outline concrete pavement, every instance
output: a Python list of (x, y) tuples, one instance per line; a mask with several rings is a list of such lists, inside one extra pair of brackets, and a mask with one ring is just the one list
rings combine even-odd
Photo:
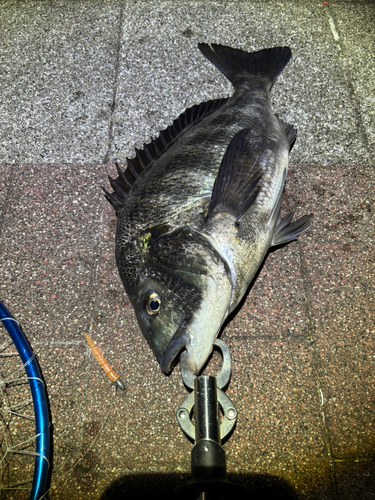
[[(251, 51), (278, 45), (290, 45), (294, 56), (272, 89), (274, 112), (298, 129), (297, 142), (292, 152), (283, 209), (301, 214), (314, 212), (314, 226), (300, 241), (270, 253), (245, 302), (221, 335), (232, 353), (233, 375), (227, 392), (238, 409), (238, 425), (225, 447), (230, 478), (249, 487), (249, 498), (324, 499), (332, 500), (371, 499), (375, 498), (374, 367), (374, 217), (375, 87), (374, 36), (375, 3), (369, 1), (257, 1), (134, 1), (1, 2), (0, 13), (0, 298), (22, 325), (37, 356), (46, 381), (53, 423), (53, 466), (49, 499), (116, 499), (134, 493), (140, 498), (163, 495), (189, 480), (191, 445), (179, 429), (174, 413), (187, 395), (177, 367), (169, 378), (164, 376), (140, 332), (119, 278), (114, 259), (115, 215), (99, 188), (108, 185), (107, 174), (115, 172), (114, 161), (123, 162), (188, 107), (209, 99), (231, 95), (231, 84), (198, 52), (197, 42), (219, 43)], [(88, 349), (82, 333), (88, 331), (127, 386), (126, 392), (115, 391)]]

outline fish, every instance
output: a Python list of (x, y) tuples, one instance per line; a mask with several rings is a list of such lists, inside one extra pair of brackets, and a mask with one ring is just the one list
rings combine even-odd
[(270, 90), (277, 78), (291, 58), (290, 47), (277, 47), (251, 52), (216, 44), (198, 43), (201, 53), (229, 79), (234, 88), (232, 96), (206, 101), (188, 108), (152, 141), (139, 150), (135, 148), (135, 157), (128, 160), (124, 171), (116, 162), (118, 178), (108, 178), (114, 192), (102, 189), (117, 214), (115, 253), (119, 274), (135, 312), (141, 330), (164, 373), (168, 374), (179, 361), (179, 355), (184, 352), (186, 367), (197, 376), (202, 370), (226, 319), (238, 306), (271, 247), (277, 247), (295, 240), (311, 226), (312, 214), (305, 215), (295, 221), (293, 212), (281, 218), (281, 203), (287, 175), (289, 154), (296, 139), (296, 129), (273, 113), (270, 101)]

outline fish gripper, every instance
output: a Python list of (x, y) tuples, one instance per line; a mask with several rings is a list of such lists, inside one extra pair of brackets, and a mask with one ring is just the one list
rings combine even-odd
[[(174, 490), (174, 494), (183, 497), (195, 498), (195, 494), (202, 494), (204, 498), (226, 498), (226, 494), (241, 493), (245, 490), (243, 486), (229, 482), (227, 477), (225, 452), (221, 445), (222, 441), (227, 438), (236, 425), (237, 411), (229, 397), (224, 393), (223, 389), (229, 382), (231, 374), (231, 365), (229, 351), (225, 343), (217, 338), (214, 346), (220, 349), (223, 359), (223, 363), (220, 373), (216, 376), (196, 376), (186, 368), (186, 354), (182, 353), (180, 359), (181, 374), (184, 384), (192, 391), (177, 411), (177, 420), (182, 430), (195, 444), (191, 454), (191, 482)], [(224, 415), (220, 424), (220, 407)], [(193, 413), (195, 425), (191, 422)]]
[[(182, 379), (184, 383), (189, 389), (194, 390), (188, 396), (177, 412), (177, 419), (180, 426), (183, 431), (191, 440), (196, 441), (201, 437), (202, 429), (202, 424), (209, 427), (207, 431), (209, 435), (214, 428), (219, 430), (218, 441), (223, 442), (234, 428), (237, 418), (237, 412), (235, 407), (229, 397), (222, 390), (229, 382), (231, 374), (231, 364), (229, 350), (225, 343), (221, 339), (216, 339), (214, 346), (218, 347), (221, 351), (223, 359), (222, 367), (220, 372), (216, 377), (210, 376), (203, 376), (197, 377), (187, 369), (185, 360), (186, 354), (182, 352), (180, 360), (180, 366)], [(218, 402), (224, 415), (220, 425)], [(192, 422), (191, 417), (193, 410), (198, 427), (194, 426)], [(202, 423), (197, 419), (197, 415), (202, 416)]]

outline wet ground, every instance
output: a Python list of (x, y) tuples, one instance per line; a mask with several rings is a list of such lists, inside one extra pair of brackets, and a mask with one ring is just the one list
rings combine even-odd
[[(273, 2), (251, 1), (205, 2), (189, 1), (25, 2), (3, 1), (0, 6), (1, 29), (0, 42), (0, 298), (21, 324), (38, 358), (46, 382), (53, 423), (53, 462), (50, 499), (116, 499), (132, 493), (142, 499), (185, 483), (189, 479), (191, 445), (179, 428), (174, 414), (187, 395), (177, 367), (169, 378), (163, 375), (141, 333), (117, 273), (114, 257), (115, 215), (99, 188), (108, 185), (107, 173), (114, 173), (114, 159), (121, 163), (190, 105), (231, 94), (231, 84), (198, 52), (197, 42), (206, 41), (252, 50), (279, 45), (291, 46), (293, 58), (273, 88), (273, 107), (280, 117), (298, 128), (282, 209), (314, 214), (314, 227), (298, 241), (270, 254), (243, 305), (221, 335), (232, 355), (233, 372), (228, 392), (238, 411), (238, 425), (225, 446), (230, 479), (249, 486), (249, 498), (267, 498), (348, 500), (375, 498), (374, 365), (374, 212), (375, 92), (374, 34), (375, 4), (371, 1), (333, 1), (302, 0)], [(126, 392), (116, 391), (88, 349), (82, 333), (89, 332), (127, 387)]]

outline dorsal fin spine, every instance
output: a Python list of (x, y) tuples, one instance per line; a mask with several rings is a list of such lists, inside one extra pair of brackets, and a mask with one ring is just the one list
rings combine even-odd
[(160, 135), (160, 139), (163, 144), (164, 147), (166, 147), (168, 143), (168, 142), (165, 137), (166, 135), (165, 131), (162, 131)]
[(134, 177), (134, 181), (139, 175), (141, 173), (137, 171), (137, 162), (135, 162), (132, 160), (127, 158), (126, 160), (127, 162), (127, 167), (126, 171), (129, 171), (132, 175)]
[(115, 192), (125, 199), (126, 195), (125, 191), (121, 188), (117, 182), (109, 176), (108, 176), (110, 183)]
[(161, 142), (160, 137), (153, 142), (153, 144), (156, 152), (159, 157), (164, 148), (162, 143), (161, 145)]
[(143, 169), (145, 169), (147, 165), (146, 157), (144, 151), (142, 150), (137, 152), (137, 157)]
[(130, 186), (124, 174), (121, 170), (117, 162), (116, 165), (116, 166), (119, 177), (129, 191), (130, 187)]
[(118, 195), (115, 193), (109, 193), (103, 186), (102, 188), (105, 194), (105, 196), (112, 205), (118, 215), (123, 205), (123, 201), (125, 200), (119, 201), (118, 199)]
[(160, 132), (159, 137), (144, 145), (142, 150), (135, 149), (136, 156), (132, 159), (127, 159), (127, 167), (122, 173), (118, 166), (119, 175), (117, 179), (110, 179), (110, 182), (115, 192), (111, 194), (105, 191), (106, 197), (114, 207), (117, 214), (121, 209), (127, 193), (131, 190), (134, 183), (141, 173), (145, 170), (178, 140), (179, 135), (184, 133), (186, 128), (194, 125), (221, 107), (227, 102), (228, 98), (222, 98), (205, 102), (194, 106), (188, 109), (173, 121), (172, 125)]
[(144, 144), (144, 149), (143, 149), (146, 155), (147, 159), (151, 162), (153, 158), (148, 144)]
[(136, 178), (131, 172), (131, 171), (127, 169), (124, 171), (124, 175), (129, 186), (130, 189), (132, 185)]

